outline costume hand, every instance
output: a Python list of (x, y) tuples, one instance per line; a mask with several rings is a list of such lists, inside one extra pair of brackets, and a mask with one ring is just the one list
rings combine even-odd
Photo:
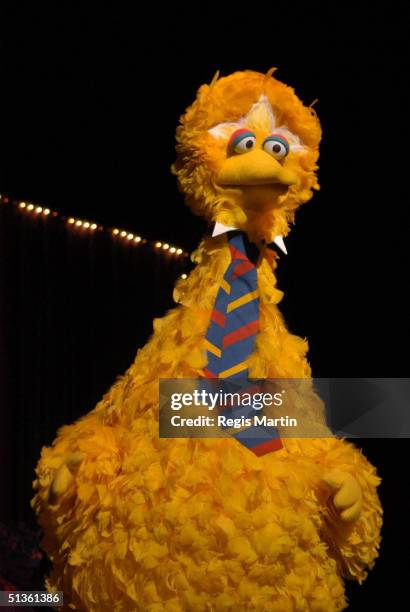
[(333, 470), (325, 473), (323, 477), (324, 482), (334, 491), (333, 504), (341, 519), (346, 522), (352, 522), (359, 519), (362, 511), (362, 493), (360, 485), (354, 477), (349, 473), (337, 470)]
[(74, 476), (80, 464), (84, 458), (84, 453), (79, 452), (69, 454), (62, 464), (55, 472), (50, 486), (49, 499), (49, 504), (55, 504), (60, 496), (67, 490), (74, 479)]

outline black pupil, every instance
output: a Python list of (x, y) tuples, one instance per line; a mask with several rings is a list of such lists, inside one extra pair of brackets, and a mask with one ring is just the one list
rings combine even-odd
[(253, 140), (252, 139), (248, 139), (245, 145), (247, 149), (248, 149), (252, 148), (253, 144)]
[(280, 153), (281, 151), (281, 145), (279, 144), (274, 144), (272, 148), (272, 151), (276, 153)]

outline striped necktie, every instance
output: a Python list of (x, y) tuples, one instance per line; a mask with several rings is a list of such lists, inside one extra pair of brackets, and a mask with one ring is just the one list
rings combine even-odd
[[(219, 378), (239, 384), (242, 393), (250, 388), (248, 377), (248, 358), (254, 350), (256, 336), (259, 331), (259, 296), (256, 263), (259, 253), (257, 246), (249, 241), (245, 233), (240, 231), (230, 232), (228, 240), (232, 260), (225, 273), (218, 291), (205, 339), (208, 361), (204, 373), (207, 378)], [(252, 425), (232, 434), (235, 438), (258, 456), (280, 449), (282, 445), (276, 428), (259, 425)], [(244, 415), (244, 411), (241, 406), (230, 412), (232, 417)], [(254, 412), (251, 408), (247, 407), (246, 413)]]

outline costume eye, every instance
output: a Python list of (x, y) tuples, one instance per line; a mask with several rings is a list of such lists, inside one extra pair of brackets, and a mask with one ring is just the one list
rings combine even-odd
[(279, 134), (272, 134), (266, 138), (263, 144), (263, 149), (268, 153), (278, 160), (282, 159), (288, 155), (289, 151), (289, 144), (286, 138)]
[(248, 152), (254, 148), (256, 143), (256, 138), (254, 133), (246, 129), (239, 129), (234, 132), (231, 137), (228, 144), (228, 149), (231, 153), (235, 153), (239, 154)]

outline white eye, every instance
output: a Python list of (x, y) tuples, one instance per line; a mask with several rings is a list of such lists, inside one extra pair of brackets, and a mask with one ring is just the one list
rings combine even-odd
[(289, 152), (289, 144), (285, 137), (281, 135), (277, 134), (273, 134), (266, 138), (263, 144), (263, 149), (268, 153), (274, 157), (275, 159), (280, 160), (287, 156)]
[(245, 153), (255, 148), (256, 138), (254, 133), (246, 129), (241, 129), (235, 131), (232, 135), (228, 144), (228, 148), (231, 153), (236, 153), (238, 154)]

